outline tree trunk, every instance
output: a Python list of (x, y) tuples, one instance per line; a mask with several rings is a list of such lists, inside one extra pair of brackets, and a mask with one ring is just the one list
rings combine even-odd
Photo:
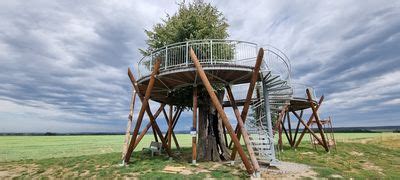
[[(201, 104), (199, 104), (199, 113), (198, 117), (199, 123), (198, 131), (199, 135), (198, 144), (198, 161), (213, 161), (230, 160), (230, 154), (229, 150), (226, 146), (224, 139), (224, 132), (221, 118), (220, 118), (216, 109), (212, 104), (209, 96), (207, 93), (203, 93), (198, 100), (201, 100)], [(223, 101), (224, 93), (223, 89), (222, 91), (217, 91), (216, 94), (221, 103)]]

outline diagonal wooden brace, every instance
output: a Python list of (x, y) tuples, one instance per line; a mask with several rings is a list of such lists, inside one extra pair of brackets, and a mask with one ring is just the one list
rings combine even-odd
[(229, 121), (227, 116), (224, 111), (206, 75), (197, 57), (192, 48), (190, 50), (190, 55), (198, 74), (202, 81), (204, 86), (205, 87), (212, 102), (212, 103), (217, 110), (218, 114), (219, 114), (221, 119), (233, 141), (236, 148), (245, 166), (248, 173), (252, 174), (254, 171), (241, 145), (239, 140), (235, 134), (233, 129)]
[(226, 86), (227, 94), (228, 92), (227, 97), (230, 102), (237, 120), (238, 124), (243, 136), (243, 139), (244, 141), (249, 155), (254, 168), (255, 172), (258, 172), (260, 168), (253, 149), (250, 143), (250, 138), (242, 120), (238, 107), (237, 108), (236, 103), (232, 92), (230, 87), (229, 86)]

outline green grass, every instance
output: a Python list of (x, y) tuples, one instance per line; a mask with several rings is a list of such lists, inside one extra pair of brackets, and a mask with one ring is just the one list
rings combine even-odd
[[(43, 159), (50, 158), (69, 157), (85, 155), (102, 154), (114, 152), (121, 152), (125, 136), (121, 135), (86, 135), (82, 136), (0, 136), (0, 162), (11, 161), (26, 159)], [(177, 137), (181, 146), (186, 147), (191, 146), (191, 137), (183, 134), (176, 134)], [(151, 135), (146, 135), (136, 149), (141, 151), (143, 147), (148, 147), (150, 142), (155, 138)]]
[(400, 134), (386, 133), (339, 133), (334, 135), (338, 138), (337, 151), (333, 150), (329, 153), (325, 152), (322, 147), (318, 147), (317, 151), (308, 143), (302, 143), (297, 151), (291, 150), (289, 146), (284, 147), (284, 151), (279, 153), (280, 159), (284, 161), (288, 161), (301, 163), (311, 165), (320, 177), (326, 177), (331, 178), (337, 175), (348, 178), (365, 179), (382, 179), (380, 178), (397, 179), (400, 175)]
[[(153, 157), (134, 151), (130, 166), (119, 166), (124, 135), (88, 136), (0, 136), (0, 176), (27, 178), (59, 178), (80, 177), (84, 178), (95, 177), (99, 178), (138, 177), (147, 179), (162, 178), (182, 179), (225, 178), (247, 178), (246, 172), (237, 166), (230, 166), (226, 164), (203, 162), (196, 166), (190, 166), (191, 152), (191, 136), (181, 134), (177, 136), (180, 144), (183, 148), (180, 154), (175, 155), (174, 160), (170, 161), (165, 155)], [(346, 178), (393, 178), (400, 177), (400, 135), (391, 133), (336, 133), (335, 136), (338, 141), (337, 152), (325, 153), (321, 147), (316, 152), (309, 143), (309, 135), (304, 136), (304, 141), (296, 151), (292, 150), (286, 146), (283, 152), (279, 153), (280, 160), (308, 164), (317, 172), (319, 177), (333, 177), (339, 175)], [(183, 166), (189, 174), (166, 173), (162, 170), (167, 166)], [(140, 151), (143, 147), (147, 147), (152, 139), (153, 135), (146, 135), (136, 150)]]

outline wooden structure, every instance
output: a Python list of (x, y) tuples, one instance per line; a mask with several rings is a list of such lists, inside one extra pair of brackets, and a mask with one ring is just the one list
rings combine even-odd
[[(316, 145), (321, 145), (325, 151), (330, 152), (331, 147), (335, 147), (336, 143), (334, 137), (332, 125), (332, 121), (330, 117), (326, 120), (321, 120), (318, 111), (321, 106), (325, 96), (321, 96), (318, 102), (313, 98), (312, 94), (310, 89), (306, 89), (306, 98), (296, 98), (292, 99), (290, 105), (284, 107), (279, 113), (277, 121), (275, 125), (275, 130), (278, 134), (278, 146), (280, 150), (283, 150), (283, 145), (282, 134), (284, 134), (290, 146), (294, 149), (298, 147), (304, 137), (305, 133), (309, 133), (310, 137), (311, 143), (316, 150)], [(307, 108), (311, 110), (311, 114), (307, 121), (303, 120), (304, 112)], [(297, 120), (297, 124), (296, 128), (292, 128), (293, 119), (290, 118), (294, 116)], [(329, 132), (328, 137), (325, 131), (328, 124)], [(314, 124), (316, 128), (312, 128)], [(300, 128), (304, 129), (300, 132)]]
[[(189, 107), (193, 110), (192, 127), (192, 163), (196, 163), (198, 148), (197, 129), (199, 121), (198, 104), (199, 86), (203, 87), (217, 111), (219, 119), (222, 121), (225, 143), (229, 134), (232, 146), (231, 160), (235, 162), (237, 153), (249, 174), (257, 174), (260, 170), (259, 160), (269, 163), (276, 163), (271, 113), (278, 113), (283, 107), (294, 112), (290, 103), (293, 98), (290, 83), (290, 63), (287, 57), (280, 51), (271, 47), (261, 48), (256, 44), (242, 41), (224, 40), (198, 40), (172, 44), (156, 50), (139, 61), (137, 70), (138, 80), (128, 67), (128, 74), (133, 88), (132, 99), (126, 132), (123, 154), (123, 163), (129, 163), (132, 153), (149, 129), (152, 129), (155, 142), (160, 142), (167, 155), (173, 159), (174, 155), (171, 148), (173, 140), (179, 150), (179, 144), (174, 131), (184, 107)], [(185, 87), (191, 87), (193, 97), (190, 104), (185, 104), (176, 100), (174, 93)], [(221, 102), (214, 91), (212, 84), (223, 84), (227, 93), (227, 100)], [(237, 124), (235, 128), (231, 124), (224, 108), (231, 107), (234, 113)], [(164, 134), (156, 122), (162, 112), (168, 127)], [(140, 110), (134, 118), (134, 109), (136, 94), (141, 102)], [(317, 105), (312, 99), (308, 99), (308, 103), (316, 114), (322, 100)], [(153, 114), (149, 104), (151, 99), (153, 103), (159, 103), (159, 108)], [(311, 132), (310, 124), (303, 121), (302, 114), (298, 116), (301, 123)], [(241, 85), (245, 85), (245, 93), (238, 93), (234, 88)], [(321, 137), (314, 137), (326, 145), (325, 139), (322, 132)], [(240, 143), (242, 135), (247, 151), (247, 154)], [(295, 145), (297, 132), (293, 139), (290, 132), (291, 144)], [(142, 126), (146, 114), (149, 120), (146, 125)], [(319, 116), (313, 116), (309, 122), (313, 119), (320, 123)], [(131, 129), (132, 119), (136, 120), (132, 134)], [(280, 121), (284, 119), (285, 110), (281, 112)], [(277, 124), (286, 132), (282, 122)], [(299, 136), (300, 142), (305, 134)], [(284, 71), (275, 71), (277, 68)], [(241, 112), (238, 106), (242, 106)]]

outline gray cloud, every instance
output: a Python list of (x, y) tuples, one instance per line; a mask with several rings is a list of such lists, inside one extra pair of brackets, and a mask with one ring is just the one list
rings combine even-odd
[[(177, 8), (176, 3), (166, 2), (159, 3), (143, 1), (136, 2), (124, 1), (113, 2), (89, 1), (1, 1), (0, 6), (0, 121), (0, 131), (123, 131), (126, 121), (129, 105), (130, 83), (126, 75), (126, 67), (132, 67), (142, 57), (137, 49), (145, 47), (145, 35), (143, 30), (150, 28), (168, 13), (172, 14)], [(231, 38), (256, 42), (260, 44), (271, 44), (283, 50), (291, 59), (293, 74), (293, 81), (313, 85), (317, 90), (317, 94), (326, 94), (326, 102), (322, 110), (324, 116), (332, 115), (337, 126), (370, 125), (400, 125), (399, 113), (400, 85), (400, 58), (398, 50), (400, 45), (400, 3), (396, 1), (366, 1), (361, 3), (357, 1), (313, 2), (289, 1), (285, 2), (253, 1), (219, 1), (213, 3), (224, 13), (230, 24)], [(188, 129), (190, 121), (182, 122), (181, 129)], [(184, 113), (183, 117), (190, 120), (190, 113)], [(153, 102), (152, 109), (156, 110), (157, 106)]]

